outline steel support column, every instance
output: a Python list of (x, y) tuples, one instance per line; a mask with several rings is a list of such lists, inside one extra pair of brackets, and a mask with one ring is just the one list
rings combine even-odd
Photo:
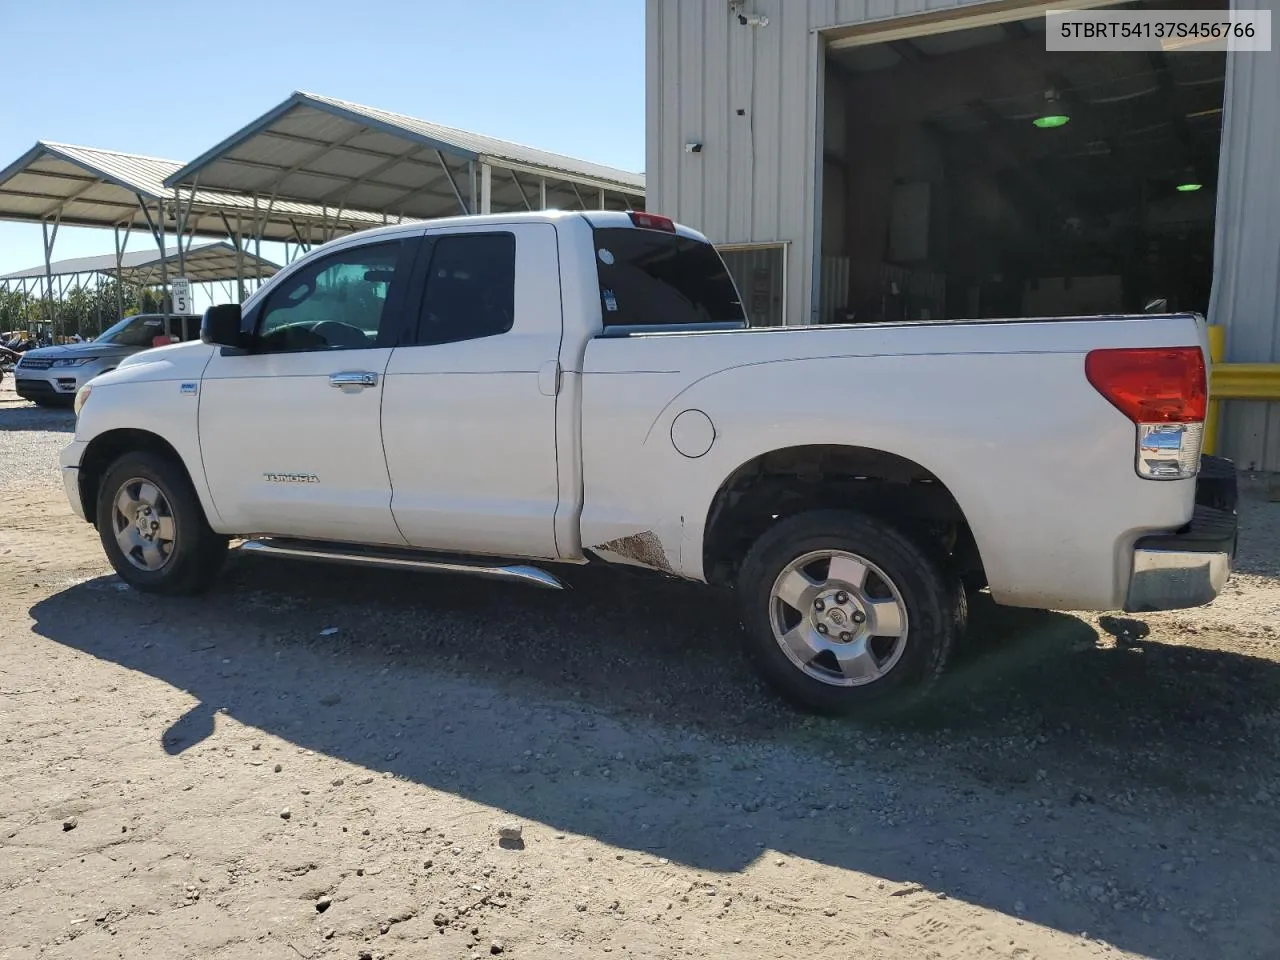
[[(167, 252), (165, 239), (166, 219), (165, 201), (161, 199), (158, 203), (158, 215), (159, 233), (158, 242), (161, 259), (160, 263), (161, 271), (161, 311), (165, 319), (164, 331), (169, 329), (170, 306), (168, 295), (168, 269)], [(181, 237), (179, 236), (178, 241), (181, 245)]]
[(120, 233), (120, 227), (117, 223), (114, 229), (114, 233), (116, 260), (116, 282), (117, 320), (122, 319), (124, 314), (122, 260), (128, 240), (132, 232), (127, 228), (122, 243)]
[(186, 251), (184, 247), (183, 239), (189, 217), (191, 206), (194, 201), (194, 186), (192, 187), (190, 199), (184, 209), (181, 199), (180, 187), (174, 187), (174, 205), (178, 254), (179, 276), (186, 277), (185, 263)]
[(236, 266), (237, 297), (239, 303), (243, 304), (246, 294), (244, 271), (244, 241), (240, 216), (237, 214), (234, 241), (237, 253)]
[(45, 276), (48, 296), (48, 321), (50, 326), (51, 336), (56, 336), (56, 318), (54, 304), (53, 282), (51, 268), (51, 256), (60, 220), (60, 215), (55, 220), (52, 234), (50, 234), (47, 220), (42, 220)]
[(163, 199), (157, 201), (157, 217), (153, 220), (149, 209), (141, 194), (135, 194), (140, 208), (150, 228), (160, 254), (161, 278), (161, 312), (168, 320), (167, 287), (168, 282), (167, 259), (167, 251), (165, 247), (165, 205)]
[(461, 212), (465, 215), (473, 212), (473, 208), (469, 207), (467, 203), (464, 199), (441, 151), (437, 149), (435, 153), (438, 161), (461, 208)]
[(479, 211), (483, 216), (492, 213), (492, 168), (490, 164), (485, 163), (480, 165), (480, 206)]
[(218, 214), (222, 220), (228, 236), (235, 248), (236, 254), (236, 266), (237, 302), (243, 303), (245, 296), (243, 269), (243, 252), (241, 240), (242, 236), (240, 215), (237, 214), (234, 228), (224, 213)]
[(527, 211), (532, 211), (533, 207), (530, 202), (525, 191), (524, 187), (515, 171), (511, 170), (509, 174), (520, 196), (521, 201)]

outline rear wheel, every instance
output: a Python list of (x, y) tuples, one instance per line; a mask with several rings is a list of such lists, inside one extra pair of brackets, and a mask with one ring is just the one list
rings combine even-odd
[(165, 594), (192, 594), (208, 588), (219, 573), (229, 541), (211, 530), (185, 470), (168, 458), (151, 452), (134, 452), (120, 456), (107, 471), (99, 490), (96, 515), (98, 532), (107, 557), (122, 580), (142, 591)]
[(738, 596), (749, 652), (766, 679), (786, 697), (809, 709), (824, 713), (847, 714), (898, 710), (916, 703), (942, 672), (967, 616), (964, 589), (931, 552), (899, 529), (862, 514), (839, 510), (817, 510), (782, 520), (762, 536), (750, 550), (739, 573)]

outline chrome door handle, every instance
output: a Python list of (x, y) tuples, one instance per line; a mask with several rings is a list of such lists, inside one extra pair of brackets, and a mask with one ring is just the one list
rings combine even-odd
[(377, 386), (378, 376), (375, 372), (361, 371), (347, 371), (331, 374), (329, 378), (331, 386), (339, 388), (360, 388)]

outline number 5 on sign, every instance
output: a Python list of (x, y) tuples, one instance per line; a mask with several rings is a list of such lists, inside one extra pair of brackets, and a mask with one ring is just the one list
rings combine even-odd
[(171, 283), (171, 298), (172, 310), (175, 314), (186, 315), (193, 313), (193, 305), (191, 284), (188, 278), (182, 277), (174, 279)]

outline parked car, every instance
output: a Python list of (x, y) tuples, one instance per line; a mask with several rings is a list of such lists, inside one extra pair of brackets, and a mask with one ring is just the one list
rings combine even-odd
[(115, 369), (124, 358), (157, 345), (198, 339), (200, 318), (193, 315), (140, 314), (122, 319), (91, 341), (70, 343), (27, 350), (15, 366), (15, 388), (19, 396), (42, 405), (71, 405), (80, 386), (102, 373)]
[(966, 620), (965, 580), (1007, 605), (1057, 609), (1146, 611), (1206, 604), (1223, 588), (1235, 548), (1235, 470), (1199, 454), (1206, 403), (1206, 324), (1192, 315), (746, 329), (740, 298), (718, 254), (702, 235), (650, 213), (547, 213), (465, 218), (383, 228), (333, 241), (280, 272), (243, 306), (215, 306), (205, 314), (201, 342), (143, 352), (79, 390), (77, 434), (60, 459), (72, 509), (96, 526), (109, 560), (124, 581), (143, 591), (188, 594), (211, 584), (234, 536), (261, 553), (396, 568), (448, 570), (560, 588), (559, 566), (602, 561), (735, 590), (747, 647), (765, 676), (793, 700), (822, 711), (851, 711), (910, 703), (945, 667)]

